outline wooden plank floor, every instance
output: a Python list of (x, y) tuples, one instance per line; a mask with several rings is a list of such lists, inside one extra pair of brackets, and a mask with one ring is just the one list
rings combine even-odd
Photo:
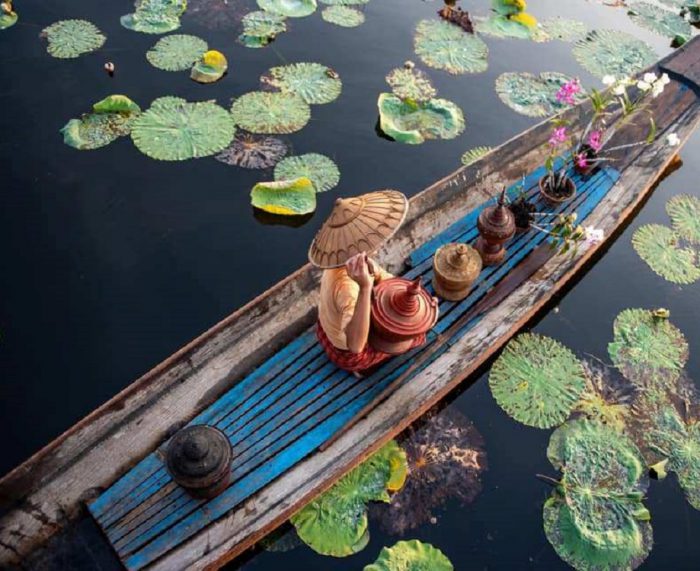
[[(145, 458), (107, 490), (89, 506), (90, 512), (103, 530), (125, 566), (130, 569), (144, 568), (235, 507), (306, 457), (332, 437), (406, 369), (414, 358), (425, 350), (425, 346), (389, 361), (368, 378), (360, 379), (338, 369), (329, 362), (311, 331), (307, 331), (237, 384), (189, 424), (212, 424), (227, 433), (233, 447), (232, 484), (219, 496), (211, 500), (193, 499), (174, 483), (164, 467), (163, 446)], [(508, 246), (508, 257), (500, 266), (484, 268), (468, 298), (460, 302), (440, 302), (440, 320), (428, 340), (428, 345), (463, 315), (546, 238), (542, 233), (532, 231), (515, 237)], [(441, 244), (454, 241), (472, 243), (477, 235), (476, 220), (484, 204), (412, 253), (406, 278), (422, 276), (425, 285), (432, 291), (432, 255)], [(585, 181), (575, 176), (579, 193), (562, 211), (576, 212), (583, 221), (613, 186), (620, 176), (614, 169), (604, 168)], [(525, 178), (525, 187), (534, 197), (537, 183), (544, 170), (539, 169)], [(476, 319), (464, 326), (455, 339), (476, 324)], [(513, 186), (508, 192), (514, 196), (518, 189)]]

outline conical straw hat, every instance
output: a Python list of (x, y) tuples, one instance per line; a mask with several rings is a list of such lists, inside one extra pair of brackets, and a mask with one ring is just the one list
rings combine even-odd
[(311, 244), (308, 257), (312, 264), (323, 269), (340, 267), (352, 256), (362, 252), (371, 253), (395, 233), (405, 218), (408, 210), (408, 200), (401, 192), (390, 190), (382, 190), (351, 198), (338, 199), (328, 220), (324, 223)]

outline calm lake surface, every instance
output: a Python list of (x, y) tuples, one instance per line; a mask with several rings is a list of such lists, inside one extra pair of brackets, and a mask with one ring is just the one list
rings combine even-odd
[[(229, 75), (214, 85), (197, 85), (183, 73), (167, 73), (151, 67), (143, 55), (159, 37), (132, 32), (120, 26), (118, 17), (132, 10), (130, 0), (16, 0), (20, 23), (0, 33), (0, 104), (0, 243), (4, 268), (0, 274), (0, 427), (4, 443), (0, 474), (12, 468), (171, 353), (305, 262), (308, 245), (336, 198), (391, 187), (411, 196), (458, 167), (462, 152), (477, 145), (497, 145), (537, 122), (505, 107), (493, 92), (496, 77), (506, 71), (557, 71), (580, 76), (584, 85), (601, 85), (573, 59), (570, 43), (485, 39), (490, 49), (488, 72), (457, 77), (423, 66), (443, 98), (454, 101), (464, 112), (468, 128), (459, 138), (413, 146), (389, 142), (375, 134), (377, 94), (389, 90), (384, 75), (410, 58), (418, 63), (412, 47), (416, 21), (433, 17), (440, 4), (412, 0), (373, 0), (363, 9), (367, 22), (356, 29), (340, 28), (322, 21), (319, 14), (288, 21), (289, 30), (264, 50), (247, 49), (235, 42), (238, 27), (211, 31), (185, 14), (180, 32), (198, 35), (229, 58)], [(287, 137), (295, 154), (319, 152), (334, 158), (341, 171), (340, 187), (320, 195), (316, 214), (301, 228), (264, 224), (254, 216), (248, 191), (258, 181), (271, 179), (271, 173), (227, 166), (211, 158), (172, 163), (155, 161), (140, 153), (127, 137), (99, 150), (80, 152), (63, 144), (59, 128), (108, 94), (124, 93), (145, 108), (158, 96), (175, 95), (191, 100), (215, 99), (227, 109), (232, 98), (259, 88), (259, 76), (274, 65), (313, 60), (333, 67), (343, 79), (343, 94), (332, 104), (312, 107), (312, 120), (302, 131)], [(450, 558), (456, 569), (566, 568), (547, 541), (542, 528), (542, 505), (551, 489), (534, 477), (536, 473), (555, 474), (544, 454), (551, 431), (528, 428), (510, 419), (493, 401), (484, 376), (464, 384), (450, 404), (471, 419), (484, 437), (489, 467), (483, 476), (483, 491), (471, 505), (447, 505), (436, 520), (406, 535), (436, 545)], [(625, 307), (666, 307), (691, 346), (688, 374), (697, 382), (700, 376), (700, 284), (678, 287), (655, 275), (633, 251), (629, 239), (639, 224), (668, 222), (663, 206), (670, 197), (680, 193), (700, 194), (700, 133), (682, 151), (684, 166), (665, 180), (607, 252), (533, 329), (557, 339), (579, 353), (606, 358), (614, 317)], [(643, 569), (697, 569), (700, 556), (700, 512), (690, 508), (673, 476), (653, 483), (646, 504), (652, 514), (655, 546)], [(396, 542), (370, 522), (371, 542), (360, 554), (344, 559), (322, 557), (303, 546), (286, 553), (260, 553), (231, 564), (231, 568), (260, 571), (279, 569), (357, 570), (375, 560), (382, 546)], [(584, 0), (530, 0), (528, 11), (542, 19), (555, 14), (584, 21), (590, 28), (620, 28), (648, 41), (661, 56), (669, 51), (667, 40), (634, 26), (623, 11)], [(71, 18), (88, 19), (109, 38), (101, 50), (70, 61), (50, 58), (37, 34), (53, 21)], [(486, 14), (490, 2), (484, 0), (461, 3), (473, 14)], [(109, 78), (101, 66), (111, 59), (117, 66), (115, 77)], [(232, 0), (244, 15), (253, 4)]]

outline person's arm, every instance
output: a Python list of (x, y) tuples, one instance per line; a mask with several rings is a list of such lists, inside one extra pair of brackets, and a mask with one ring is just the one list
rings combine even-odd
[(348, 348), (353, 354), (361, 353), (364, 349), (368, 339), (370, 327), (371, 296), (374, 278), (369, 269), (366, 254), (359, 254), (349, 259), (346, 265), (348, 274), (359, 286), (359, 292), (353, 315), (345, 330)]

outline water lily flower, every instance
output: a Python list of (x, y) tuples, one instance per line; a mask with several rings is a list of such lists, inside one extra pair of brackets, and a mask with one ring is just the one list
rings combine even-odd
[(669, 146), (674, 147), (678, 146), (680, 143), (680, 139), (676, 133), (672, 133), (668, 135), (666, 139)]
[(602, 140), (602, 132), (598, 130), (593, 130), (589, 135), (587, 142), (588, 146), (596, 153), (599, 152), (603, 145)]
[(616, 79), (614, 75), (605, 75), (602, 79), (602, 83), (606, 86), (611, 86), (615, 84), (616, 83)]
[(552, 133), (549, 140), (549, 144), (553, 147), (555, 147), (567, 140), (567, 132), (566, 127), (557, 127)]

